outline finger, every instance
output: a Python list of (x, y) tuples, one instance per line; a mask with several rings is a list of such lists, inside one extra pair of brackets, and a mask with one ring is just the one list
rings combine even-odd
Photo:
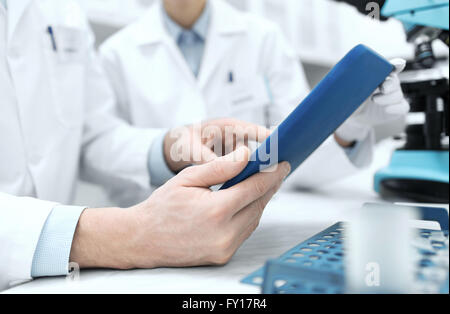
[(246, 141), (242, 142), (238, 141), (240, 142), (230, 143), (224, 143), (223, 148), (222, 146), (222, 151), (226, 154), (230, 153), (238, 149), (243, 146), (247, 147), (250, 151), (251, 152), (255, 151), (257, 147), (258, 146), (255, 147), (256, 142), (248, 142)]
[(216, 126), (221, 128), (224, 134), (228, 133), (235, 134), (240, 134), (244, 133), (246, 139), (253, 141), (263, 142), (265, 140), (270, 136), (271, 132), (270, 130), (262, 126), (248, 122), (235, 119), (223, 119), (219, 120), (215, 120), (206, 122), (206, 127), (211, 126)]
[(403, 94), (401, 90), (398, 90), (398, 91), (388, 95), (383, 94), (375, 95), (372, 98), (373, 102), (378, 105), (381, 106), (387, 106), (400, 103), (404, 101), (406, 101)]
[(398, 74), (402, 72), (406, 67), (406, 60), (399, 58), (397, 58), (390, 61), (392, 65), (393, 65), (395, 69), (394, 69), (393, 73)]
[(193, 149), (192, 148), (193, 154), (192, 158), (193, 163), (198, 165), (210, 162), (218, 158), (218, 157), (211, 149), (208, 142), (207, 141), (204, 145), (201, 139), (197, 137), (193, 137), (191, 141), (192, 141)]
[(238, 213), (242, 209), (262, 197), (275, 187), (281, 184), (291, 171), (290, 163), (284, 162), (267, 170), (267, 172), (259, 173), (236, 185), (226, 190), (216, 192), (218, 197), (220, 197), (227, 205), (228, 214), (231, 217)]
[(390, 115), (404, 116), (410, 112), (410, 107), (409, 103), (405, 100), (397, 104), (385, 107), (385, 112)]
[(195, 136), (190, 137), (189, 139), (191, 148), (190, 151), (191, 154), (190, 159), (191, 164), (200, 165), (198, 164), (203, 164), (204, 145), (200, 137), (193, 135)]
[(282, 184), (279, 184), (269, 190), (264, 196), (257, 200), (253, 202), (245, 208), (240, 211), (233, 216), (231, 222), (233, 226), (236, 226), (236, 230), (243, 230), (249, 225), (256, 220), (259, 220), (263, 213), (267, 205), (273, 197), (279, 190)]
[(390, 94), (402, 89), (401, 88), (400, 82), (398, 78), (399, 77), (389, 76), (380, 87), (380, 94)]
[(237, 146), (236, 145), (239, 140), (239, 135), (236, 134), (236, 129), (235, 130), (234, 128), (232, 132), (227, 131), (225, 135), (224, 134), (223, 146), (225, 154), (231, 153), (232, 151), (236, 150)]
[(181, 172), (177, 177), (177, 183), (184, 186), (191, 187), (201, 187), (208, 188), (225, 182), (235, 177), (245, 168), (248, 163), (250, 151), (245, 147), (241, 147), (241, 148), (230, 154), (203, 165), (190, 167)]
[(254, 202), (233, 217), (231, 221), (231, 227), (234, 233), (239, 235), (236, 241), (236, 250), (251, 236), (258, 226), (263, 215), (265, 209), (267, 205), (278, 191), (282, 185), (279, 185), (272, 189), (265, 195), (260, 199)]
[(201, 149), (202, 149), (201, 153), (202, 159), (202, 163), (206, 163), (211, 162), (217, 159), (218, 157), (208, 146), (204, 145), (203, 144)]
[(244, 145), (244, 143), (248, 143), (249, 139), (249, 133), (250, 133), (254, 132), (250, 130), (248, 134), (246, 129), (238, 127), (233, 137), (233, 141), (232, 145), (234, 148), (234, 150), (238, 148), (237, 147)]
[(382, 93), (382, 85), (378, 87), (377, 88), (372, 94), (373, 95), (377, 95)]

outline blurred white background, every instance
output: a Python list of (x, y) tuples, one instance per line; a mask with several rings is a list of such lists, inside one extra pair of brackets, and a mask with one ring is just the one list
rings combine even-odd
[[(334, 64), (350, 49), (358, 43), (364, 43), (388, 57), (401, 56), (407, 57), (412, 56), (413, 50), (405, 41), (405, 35), (401, 24), (394, 20), (383, 23), (374, 21), (360, 14), (353, 8), (347, 5), (329, 0), (226, 0), (240, 9), (266, 17), (280, 25), (288, 38), (297, 50), (302, 61), (313, 64), (329, 66)], [(99, 42), (103, 41), (107, 36), (138, 18), (155, 0), (79, 0), (88, 13), (98, 36)]]
[[(394, 20), (379, 22), (362, 15), (351, 6), (329, 0), (226, 0), (239, 9), (263, 16), (279, 24), (286, 36), (298, 53), (299, 59), (303, 64), (311, 86), (315, 86), (336, 62), (357, 44), (364, 43), (388, 58), (400, 57), (411, 59), (415, 53), (412, 45), (406, 43), (406, 37), (401, 23)], [(158, 0), (78, 0), (85, 9), (90, 20), (99, 45), (112, 34), (139, 18), (147, 8)], [(112, 205), (104, 196), (101, 190), (88, 185), (82, 184), (77, 197), (77, 204), (96, 206)], [(383, 131), (392, 128), (401, 133), (403, 127), (402, 122), (383, 127), (378, 132), (378, 139), (384, 138)], [(438, 54), (448, 54), (448, 50), (444, 45), (436, 47)]]

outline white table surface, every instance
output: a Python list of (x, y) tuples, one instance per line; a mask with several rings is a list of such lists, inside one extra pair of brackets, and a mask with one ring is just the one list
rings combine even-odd
[(310, 192), (280, 192), (268, 205), (260, 226), (254, 234), (241, 248), (229, 264), (223, 267), (205, 267), (178, 269), (164, 269), (121, 271), (107, 270), (85, 270), (81, 272), (80, 280), (75, 282), (68, 282), (64, 277), (39, 279), (8, 290), (6, 293), (150, 293), (231, 294), (260, 293), (259, 288), (242, 284), (240, 280), (247, 275), (262, 266), (266, 260), (277, 257), (296, 245), (335, 223), (346, 220), (367, 201), (382, 201), (373, 190), (373, 175), (376, 169), (387, 165), (394, 146), (393, 142), (387, 141), (378, 145), (375, 161), (371, 168), (361, 172), (357, 175), (326, 187), (322, 191)]

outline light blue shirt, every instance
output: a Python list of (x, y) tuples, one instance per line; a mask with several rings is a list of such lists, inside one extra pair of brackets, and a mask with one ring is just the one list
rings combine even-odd
[(52, 210), (47, 219), (42, 230), (34, 255), (31, 272), (31, 277), (35, 278), (37, 277), (58, 276), (67, 275), (69, 271), (69, 262), (73, 239), (79, 219), (85, 208), (73, 206), (57, 206)]
[(0, 0), (0, 5), (1, 3), (6, 10), (7, 6), (6, 0)]
[(164, 8), (162, 9), (163, 13), (163, 20), (169, 34), (177, 44), (187, 63), (193, 74), (197, 77), (199, 73), (205, 47), (205, 43), (207, 36), (210, 22), (211, 12), (211, 8), (208, 1), (201, 15), (191, 29), (186, 29), (180, 26), (170, 18)]

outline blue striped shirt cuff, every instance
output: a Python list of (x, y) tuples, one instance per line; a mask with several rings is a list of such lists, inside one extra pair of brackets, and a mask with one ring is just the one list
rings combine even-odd
[(79, 219), (85, 207), (65, 206), (56, 206), (49, 215), (44, 225), (35, 251), (32, 264), (31, 277), (35, 278), (39, 277), (62, 276), (67, 275), (69, 271), (69, 263), (70, 255), (73, 239)]

